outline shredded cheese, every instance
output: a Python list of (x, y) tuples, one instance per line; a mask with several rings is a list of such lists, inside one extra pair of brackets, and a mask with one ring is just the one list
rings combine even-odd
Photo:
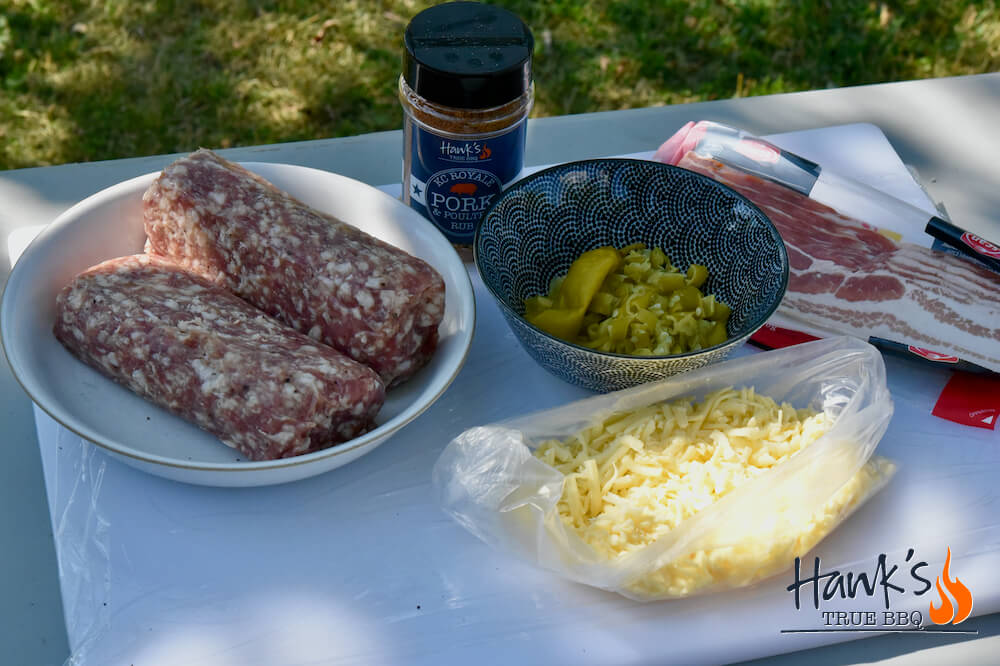
[[(776, 403), (773, 399), (757, 394), (753, 388), (727, 388), (710, 394), (698, 404), (688, 400), (654, 404), (631, 412), (617, 413), (563, 441), (543, 441), (534, 455), (566, 476), (558, 508), (560, 519), (600, 556), (613, 561), (645, 547), (746, 482), (794, 456), (829, 430), (833, 419), (827, 414)], [(749, 530), (737, 544), (700, 543), (681, 561), (664, 562), (655, 572), (629, 584), (634, 595), (651, 597), (682, 596), (722, 583), (729, 585), (747, 584), (787, 566), (826, 535), (871, 486), (892, 471), (887, 460), (870, 462), (817, 513), (798, 520), (799, 532), (788, 534), (762, 528)], [(795, 512), (794, 499), (782, 510)]]

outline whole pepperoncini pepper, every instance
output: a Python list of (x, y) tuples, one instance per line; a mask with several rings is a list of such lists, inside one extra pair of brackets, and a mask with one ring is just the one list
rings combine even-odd
[(527, 303), (526, 319), (532, 324), (545, 331), (564, 340), (572, 341), (578, 336), (586, 311), (608, 275), (618, 268), (622, 257), (615, 247), (606, 246), (594, 249), (584, 253), (572, 263), (561, 285), (551, 308), (533, 311), (532, 303)]

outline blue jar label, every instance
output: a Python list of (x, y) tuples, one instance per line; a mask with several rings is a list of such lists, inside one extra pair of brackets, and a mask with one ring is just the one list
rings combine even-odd
[(457, 139), (439, 135), (408, 120), (406, 131), (410, 134), (410, 172), (404, 200), (434, 223), (453, 244), (471, 244), (479, 222), (497, 194), (520, 174), (522, 170), (526, 123), (522, 121), (508, 132), (497, 136), (469, 140)]

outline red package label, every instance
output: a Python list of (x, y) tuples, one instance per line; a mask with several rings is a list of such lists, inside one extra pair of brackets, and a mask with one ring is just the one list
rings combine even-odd
[(944, 388), (932, 412), (936, 416), (965, 425), (993, 430), (1000, 419), (1000, 376), (980, 375), (962, 372), (955, 372)]
[(979, 236), (968, 232), (962, 234), (961, 239), (964, 243), (980, 254), (994, 258), (1000, 259), (1000, 246), (986, 240)]
[(820, 339), (818, 337), (805, 333), (768, 324), (764, 324), (755, 334), (751, 336), (750, 341), (755, 344), (770, 349), (778, 349), (802, 343)]
[(912, 353), (927, 359), (931, 361), (945, 363), (958, 363), (960, 359), (956, 356), (944, 354), (935, 351), (920, 347), (909, 345), (908, 350)]

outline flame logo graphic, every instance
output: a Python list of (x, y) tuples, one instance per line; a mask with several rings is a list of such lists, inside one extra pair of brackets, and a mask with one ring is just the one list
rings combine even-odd
[[(936, 586), (941, 602), (941, 607), (935, 608), (933, 600), (929, 606), (929, 617), (936, 624), (958, 624), (968, 618), (971, 613), (973, 605), (973, 597), (971, 592), (957, 577), (951, 581), (949, 572), (951, 553), (949, 546), (941, 577), (937, 577)], [(945, 587), (954, 599), (957, 605), (952, 604), (951, 600), (942, 588), (942, 578)]]
[(489, 159), (492, 154), (491, 150), (488, 146), (484, 146), (484, 147), (479, 156), (479, 160), (484, 160)]

